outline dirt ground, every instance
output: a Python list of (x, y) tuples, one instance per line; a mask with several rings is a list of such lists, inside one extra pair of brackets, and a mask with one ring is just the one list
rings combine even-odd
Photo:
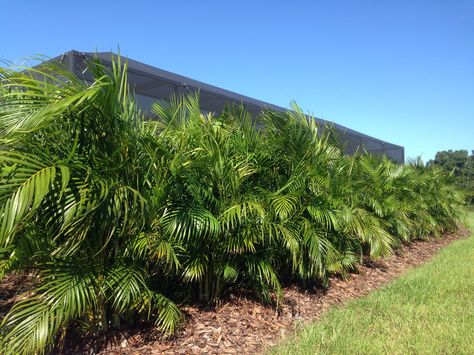
[[(256, 301), (243, 296), (231, 295), (217, 307), (205, 309), (194, 306), (187, 306), (182, 309), (187, 321), (175, 337), (166, 339), (160, 337), (159, 332), (155, 329), (132, 330), (116, 333), (100, 342), (104, 344), (99, 352), (103, 354), (185, 354), (193, 353), (244, 354), (260, 353), (279, 342), (281, 338), (294, 331), (295, 327), (319, 318), (322, 313), (333, 305), (345, 303), (353, 298), (360, 297), (398, 277), (406, 271), (424, 263), (433, 257), (438, 250), (455, 240), (465, 237), (469, 234), (467, 230), (461, 229), (456, 233), (437, 239), (433, 238), (426, 241), (416, 241), (409, 245), (405, 245), (393, 255), (376, 262), (367, 262), (360, 266), (357, 273), (350, 274), (346, 280), (336, 277), (330, 278), (330, 286), (326, 289), (302, 290), (296, 286), (284, 287), (284, 302), (281, 312), (276, 312), (274, 308), (262, 305)], [(5, 313), (18, 298), (29, 282), (33, 281), (31, 275), (23, 275), (19, 277), (7, 276), (0, 285), (0, 319)], [(68, 347), (67, 353), (96, 353), (89, 345), (81, 344), (77, 347)]]

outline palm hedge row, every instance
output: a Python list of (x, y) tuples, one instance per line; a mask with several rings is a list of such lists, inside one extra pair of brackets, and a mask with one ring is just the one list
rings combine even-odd
[(0, 353), (39, 353), (50, 350), (71, 331), (93, 334), (138, 322), (153, 322), (171, 334), (182, 319), (177, 303), (193, 301), (214, 302), (231, 289), (243, 289), (278, 307), (282, 299), (281, 280), (290, 280), (306, 285), (326, 283), (329, 274), (344, 274), (355, 269), (363, 257), (378, 258), (391, 253), (402, 243), (456, 229), (458, 201), (455, 194), (440, 171), (419, 164), (397, 165), (387, 160), (364, 155), (349, 157), (296, 106), (286, 113), (267, 111), (255, 118), (241, 107), (230, 107), (220, 115), (202, 114), (196, 95), (153, 105), (154, 119), (145, 120), (126, 84), (126, 67), (118, 59), (110, 73), (98, 62), (91, 62), (87, 70), (95, 80), (86, 83), (64, 70), (50, 65), (19, 71), (3, 68), (0, 73), (0, 277), (11, 272), (26, 271), (34, 274), (36, 288), (23, 294), (2, 321), (0, 335)]

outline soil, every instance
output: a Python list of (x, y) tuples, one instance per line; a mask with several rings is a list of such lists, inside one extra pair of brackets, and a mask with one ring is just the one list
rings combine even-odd
[[(296, 327), (317, 319), (331, 306), (344, 304), (352, 299), (360, 297), (398, 277), (403, 273), (428, 261), (442, 248), (455, 240), (469, 236), (469, 230), (461, 229), (456, 233), (442, 237), (416, 241), (408, 245), (404, 245), (392, 256), (376, 261), (367, 261), (360, 265), (357, 272), (349, 275), (346, 279), (331, 277), (328, 289), (314, 288), (310, 290), (304, 290), (294, 285), (284, 287), (284, 303), (280, 312), (269, 306), (265, 306), (243, 295), (231, 295), (215, 308), (204, 308), (196, 306), (186, 306), (182, 308), (187, 321), (174, 338), (163, 338), (156, 328), (139, 329), (116, 332), (103, 339), (80, 343), (76, 346), (68, 345), (66, 353), (137, 354), (182, 354), (197, 353), (234, 354), (238, 353), (250, 354), (261, 353), (279, 342), (283, 337), (292, 333)], [(14, 276), (7, 276), (0, 285), (0, 319), (18, 297), (20, 291), (31, 276), (23, 275), (23, 279), (16, 280)], [(97, 351), (97, 343), (101, 343), (101, 350)]]

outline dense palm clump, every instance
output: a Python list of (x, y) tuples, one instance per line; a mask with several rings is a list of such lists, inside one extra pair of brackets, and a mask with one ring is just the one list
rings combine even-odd
[(220, 115), (202, 114), (195, 95), (153, 105), (154, 119), (145, 120), (127, 87), (126, 68), (118, 61), (109, 73), (100, 63), (90, 63), (88, 69), (95, 80), (86, 83), (64, 70), (49, 65), (19, 72), (2, 68), (0, 97), (0, 274), (26, 270), (37, 275), (37, 287), (23, 296), (3, 319), (0, 336), (0, 352), (5, 353), (33, 353), (51, 350), (56, 341), (73, 328), (95, 333), (137, 322), (154, 322), (166, 332), (172, 332), (183, 317), (174, 302), (190, 301), (214, 302), (232, 287), (246, 288), (266, 302), (278, 305), (282, 297), (280, 281), (284, 278), (305, 284), (325, 283), (329, 273), (345, 273), (356, 268), (363, 256), (375, 258), (390, 254), (400, 243), (456, 229), (458, 201), (441, 171), (418, 164), (396, 165), (388, 160), (364, 155), (349, 157), (297, 107), (285, 113), (267, 111), (254, 118), (243, 107), (230, 107)]

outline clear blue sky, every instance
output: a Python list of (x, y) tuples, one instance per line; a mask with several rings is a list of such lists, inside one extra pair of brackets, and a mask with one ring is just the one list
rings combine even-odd
[(3, 15), (0, 24), (0, 58), (12, 61), (36, 54), (55, 56), (71, 49), (82, 51), (116, 51), (119, 45), (123, 55), (183, 75), (285, 107), (294, 99), (305, 111), (387, 141), (405, 146), (407, 158), (422, 154), (424, 161), (432, 158), (436, 151), (447, 149), (474, 149), (474, 0), (336, 1), (128, 1), (26, 1), (0, 0)]

